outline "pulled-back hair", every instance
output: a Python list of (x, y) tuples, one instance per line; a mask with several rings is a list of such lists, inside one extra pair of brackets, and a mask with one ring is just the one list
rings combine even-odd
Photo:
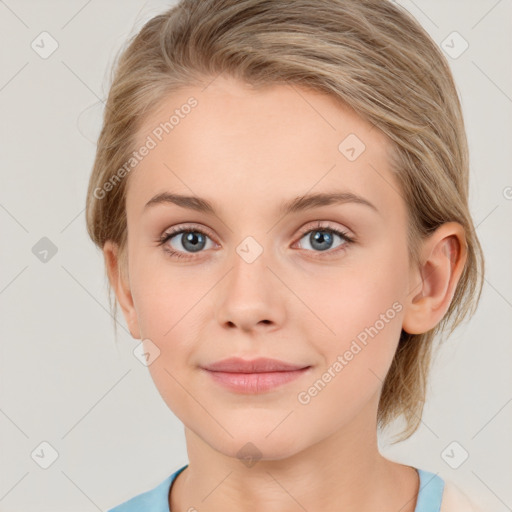
[[(109, 239), (118, 245), (122, 267), (126, 264), (127, 221), (125, 201), (128, 176), (101, 197), (97, 191), (114, 177), (133, 152), (138, 132), (145, 120), (169, 94), (183, 87), (207, 84), (221, 73), (240, 79), (256, 88), (276, 84), (298, 85), (325, 93), (347, 105), (390, 138), (390, 165), (397, 178), (408, 213), (408, 246), (411, 265), (420, 265), (419, 252), (421, 241), (445, 222), (455, 221), (464, 226), (467, 244), (467, 260), (448, 310), (436, 327), (422, 334), (410, 334), (402, 330), (397, 350), (383, 385), (378, 410), (378, 426), (383, 427), (403, 415), (406, 425), (399, 440), (407, 439), (416, 431), (421, 420), (434, 341), (441, 334), (449, 335), (478, 305), (483, 284), (484, 258), (468, 207), (469, 156), (461, 105), (449, 66), (444, 56), (425, 30), (406, 10), (388, 0), (182, 0), (175, 6), (149, 20), (127, 43), (120, 53), (114, 68), (87, 196), (86, 217), (88, 233), (99, 248)], [(115, 318), (117, 310), (109, 288), (109, 295)]]

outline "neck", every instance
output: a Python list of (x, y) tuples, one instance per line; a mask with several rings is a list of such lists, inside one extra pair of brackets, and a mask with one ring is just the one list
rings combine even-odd
[(183, 512), (196, 509), (202, 512), (227, 511), (247, 512), (258, 510), (269, 512), (298, 512), (318, 510), (339, 510), (365, 512), (387, 509), (403, 512), (414, 512), (419, 488), (419, 478), (415, 469), (386, 459), (378, 452), (376, 429), (354, 425), (354, 429), (341, 429), (330, 436), (287, 457), (276, 459), (259, 459), (252, 465), (237, 458), (228, 456), (214, 449), (189, 429), (185, 429), (190, 465), (178, 476), (171, 489), (170, 508), (171, 512)]

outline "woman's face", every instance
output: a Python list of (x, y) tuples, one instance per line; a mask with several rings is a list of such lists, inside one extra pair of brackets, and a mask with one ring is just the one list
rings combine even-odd
[[(325, 95), (296, 87), (281, 85), (255, 91), (234, 80), (218, 76), (206, 89), (191, 87), (170, 96), (157, 113), (146, 119), (138, 138), (141, 161), (130, 171), (126, 205), (128, 224), (128, 298), (122, 306), (133, 337), (144, 339), (151, 375), (163, 399), (185, 426), (214, 449), (234, 458), (249, 449), (259, 458), (276, 459), (287, 457), (337, 433), (356, 435), (374, 429), (379, 394), (399, 340), (404, 312), (402, 305), (415, 285), (410, 275), (406, 241), (406, 208), (397, 183), (388, 166), (388, 140), (383, 133)], [(278, 359), (303, 368), (292, 380), (270, 388), (263, 387), (264, 377), (251, 376), (245, 382), (260, 382), (262, 388), (228, 388), (203, 367), (229, 357)], [(192, 232), (175, 234), (162, 243), (167, 233), (186, 229)], [(170, 194), (192, 198), (171, 200)], [(342, 194), (353, 194), (363, 200), (354, 200)]]

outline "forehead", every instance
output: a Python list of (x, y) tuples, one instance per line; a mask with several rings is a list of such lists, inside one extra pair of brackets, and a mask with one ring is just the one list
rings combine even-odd
[(137, 149), (151, 140), (151, 147), (130, 176), (127, 202), (140, 212), (146, 202), (158, 193), (169, 192), (191, 195), (240, 206), (252, 203), (267, 205), (308, 193), (335, 190), (347, 190), (365, 196), (381, 210), (398, 198), (396, 181), (389, 169), (390, 142), (386, 135), (356, 114), (352, 109), (330, 96), (294, 85), (273, 85), (255, 89), (234, 79), (220, 76), (206, 87), (188, 87), (172, 93), (145, 119), (137, 137)]

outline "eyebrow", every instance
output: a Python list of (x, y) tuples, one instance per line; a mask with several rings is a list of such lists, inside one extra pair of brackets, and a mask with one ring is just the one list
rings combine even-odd
[[(379, 213), (377, 207), (366, 199), (351, 192), (342, 191), (344, 192), (320, 193), (309, 194), (297, 197), (282, 204), (279, 210), (281, 215), (285, 215), (324, 206), (336, 204), (354, 203), (364, 205)], [(174, 204), (181, 207), (208, 214), (215, 215), (215, 208), (210, 202), (202, 198), (165, 192), (156, 195), (147, 202), (144, 208), (145, 212), (150, 207), (160, 204)]]

